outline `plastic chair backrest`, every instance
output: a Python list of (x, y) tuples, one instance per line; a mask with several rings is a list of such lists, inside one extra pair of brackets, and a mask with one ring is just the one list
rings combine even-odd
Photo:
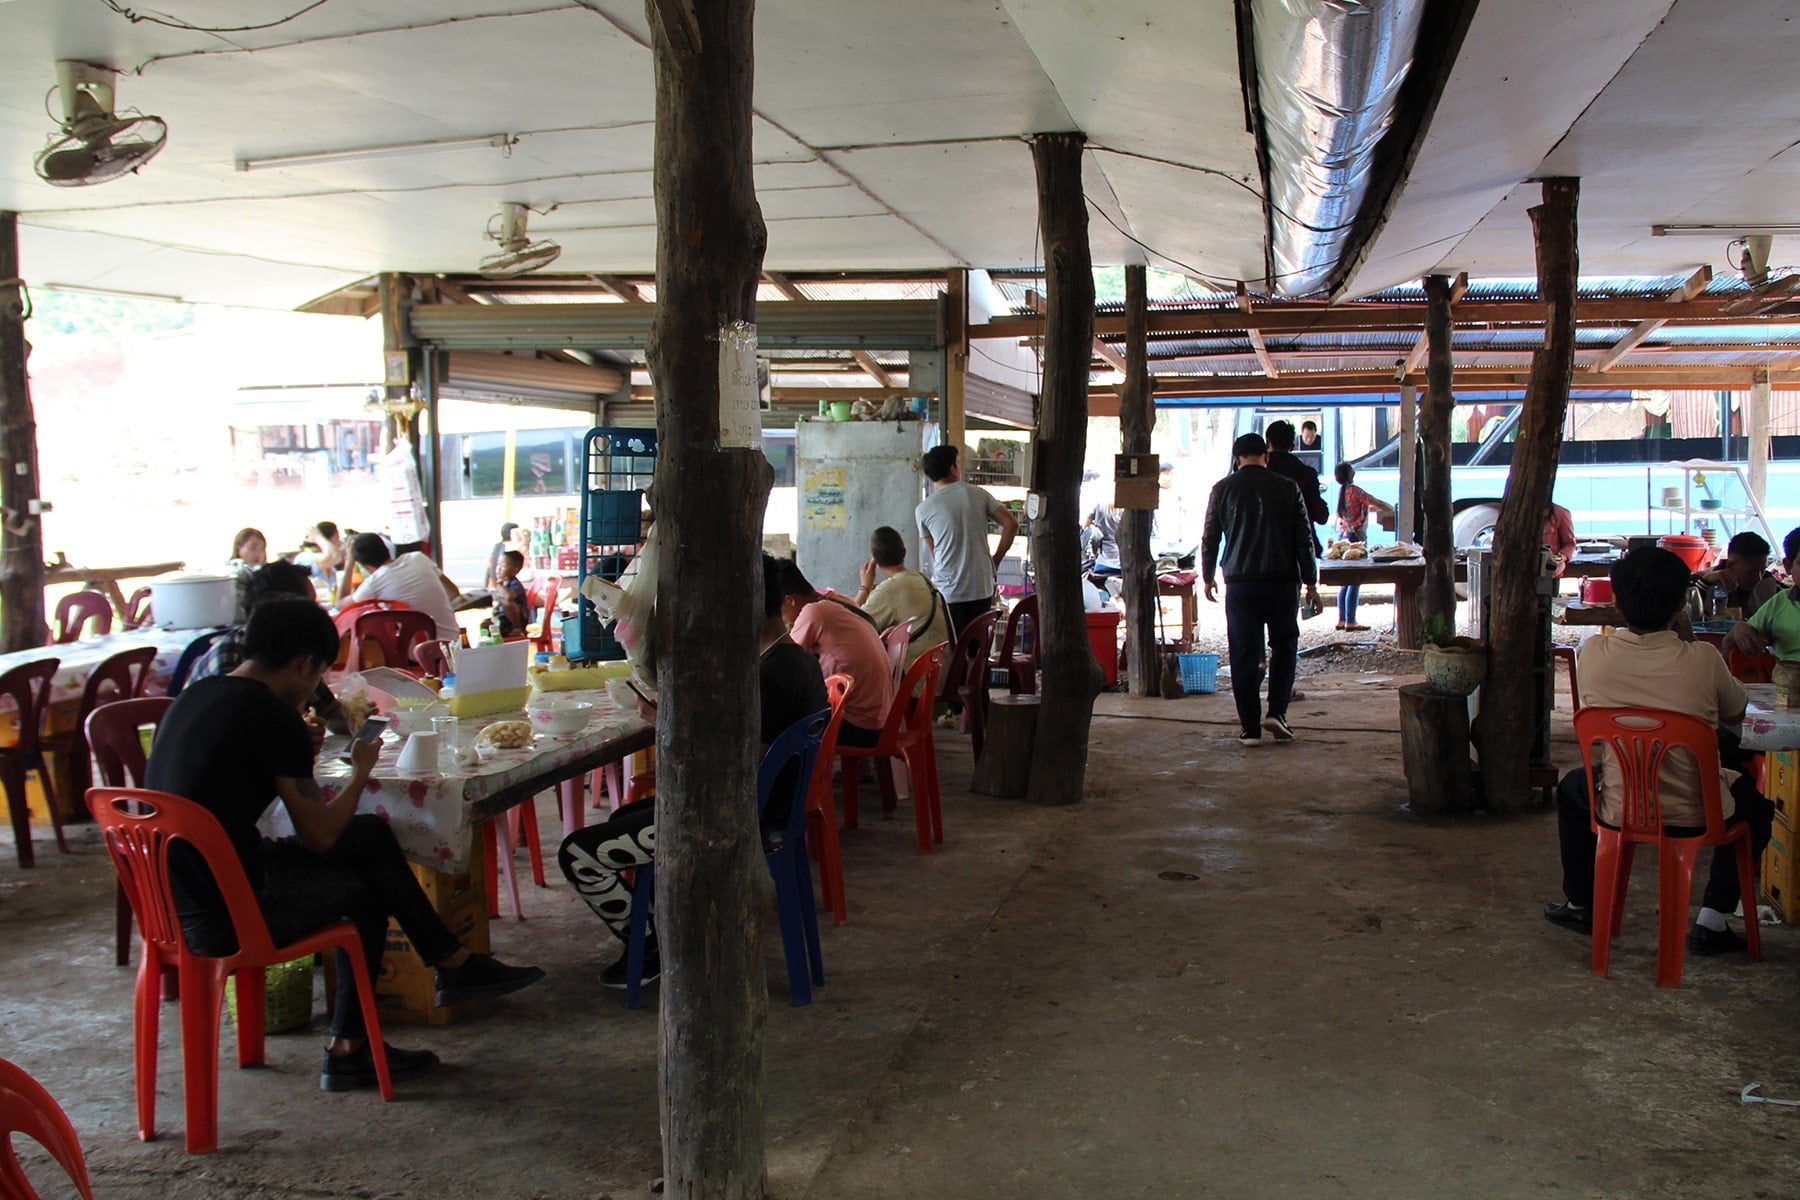
[(123, 629), (134, 630), (150, 623), (153, 619), (151, 600), (153, 592), (149, 586), (137, 588), (128, 600), (123, 620)]
[(379, 600), (352, 601), (340, 607), (334, 616), (334, 625), (340, 637), (339, 654), (333, 666), (333, 670), (343, 670), (348, 666), (355, 623), (358, 617), (367, 612), (411, 608), (402, 602)]
[(100, 705), (89, 714), (86, 724), (86, 735), (89, 746), (99, 766), (101, 783), (109, 787), (143, 787), (147, 757), (140, 730), (146, 726), (156, 729), (174, 701), (165, 696), (128, 699)]
[(44, 711), (48, 706), (52, 679), (60, 666), (59, 659), (44, 658), (22, 664), (0, 675), (0, 699), (10, 700), (18, 716), (18, 741), (5, 752), (22, 755), (28, 763), (39, 753)]
[(205, 632), (194, 638), (184, 649), (172, 673), (166, 694), (171, 697), (178, 695), (185, 687), (195, 666), (218, 640), (229, 635), (232, 631), (228, 628)]
[(433, 640), (413, 643), (412, 650), (413, 657), (425, 674), (441, 679), (449, 673), (449, 663), (447, 654), (442, 643)]
[(55, 614), (57, 629), (56, 644), (64, 644), (76, 641), (92, 626), (95, 636), (103, 636), (111, 632), (114, 611), (108, 598), (100, 592), (88, 590), (66, 595), (58, 604)]
[(1035, 640), (1031, 651), (1021, 651), (1022, 623), (1028, 619), (1036, 626), (1039, 605), (1037, 593), (1032, 593), (1018, 602), (1009, 614), (1003, 637), (999, 666), (1008, 667), (1016, 660), (1035, 661)]
[(1729, 673), (1737, 680), (1747, 683), (1769, 683), (1772, 679), (1772, 672), (1778, 661), (1773, 654), (1748, 655), (1734, 646), (1726, 649), (1726, 662)]
[(767, 809), (784, 768), (794, 763), (794, 792), (788, 811), (785, 831), (790, 840), (803, 835), (808, 798), (822, 741), (833, 718), (833, 710), (827, 708), (802, 719), (779, 734), (764, 753), (758, 772), (758, 816)]
[(84, 715), (107, 703), (144, 696), (156, 654), (155, 646), (144, 646), (122, 651), (108, 657), (96, 666), (86, 681), (79, 712)]
[(561, 575), (547, 575), (534, 580), (526, 589), (528, 599), (532, 607), (533, 612), (540, 615), (553, 608), (557, 599), (561, 582)]
[(218, 819), (195, 802), (164, 793), (141, 788), (92, 788), (86, 796), (144, 938), (165, 962), (187, 953), (170, 878), (169, 849), (173, 840), (185, 841), (199, 853), (214, 880), (235, 929), (239, 951), (253, 960), (273, 961), (274, 945), (240, 860)]
[(361, 613), (353, 625), (350, 669), (359, 670), (375, 664), (368, 662), (365, 648), (372, 641), (380, 648), (384, 665), (397, 669), (419, 669), (420, 665), (413, 652), (413, 646), (422, 641), (435, 641), (437, 637), (436, 621), (428, 614), (413, 608)]
[(822, 736), (810, 794), (822, 800), (830, 795), (832, 765), (835, 755), (845, 699), (854, 686), (854, 678), (839, 672), (824, 679), (831, 715)]
[[(1596, 742), (1612, 751), (1606, 764), (1609, 781), (1619, 789), (1621, 831), (1631, 840), (1654, 840), (1661, 837), (1660, 790), (1662, 770), (1698, 770), (1708, 840), (1723, 839), (1724, 827), (1720, 789), (1720, 765), (1716, 731), (1708, 722), (1688, 714), (1638, 707), (1584, 707), (1574, 714), (1574, 729), (1588, 773), (1594, 822), (1598, 822), (1598, 798), (1594, 784), (1598, 759), (1593, 752)], [(1686, 749), (1692, 764), (1668, 756), (1674, 749)]]
[(16, 1156), (12, 1135), (21, 1133), (42, 1145), (61, 1167), (82, 1197), (91, 1200), (93, 1196), (85, 1162), (76, 1133), (64, 1110), (41, 1084), (16, 1064), (0, 1058), (0, 1195), (12, 1200), (38, 1200), (38, 1194), (28, 1180)]
[(882, 732), (881, 744), (885, 746), (896, 743), (902, 728), (916, 730), (929, 728), (937, 695), (937, 680), (949, 645), (939, 644), (921, 655), (908, 670), (897, 691)]
[(903, 676), (907, 648), (909, 643), (912, 624), (912, 618), (907, 618), (880, 635), (882, 643), (887, 652), (895, 684), (899, 684)]
[(957, 634), (950, 663), (943, 676), (943, 683), (939, 698), (946, 700), (956, 699), (964, 685), (979, 685), (978, 673), (986, 672), (991, 647), (992, 629), (998, 613), (990, 611), (976, 618)]

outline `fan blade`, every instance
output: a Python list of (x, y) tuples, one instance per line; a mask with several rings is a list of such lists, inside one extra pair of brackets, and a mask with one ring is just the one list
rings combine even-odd
[(1730, 315), (1756, 315), (1795, 299), (1800, 290), (1800, 274), (1784, 276), (1752, 288), (1748, 294), (1721, 305), (1721, 312)]
[(54, 184), (76, 182), (91, 172), (99, 161), (97, 155), (83, 146), (77, 149), (60, 150), (45, 155), (40, 162), (40, 173), (46, 181)]

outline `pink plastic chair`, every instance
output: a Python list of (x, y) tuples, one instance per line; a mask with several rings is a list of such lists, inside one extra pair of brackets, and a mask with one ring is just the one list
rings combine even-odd
[[(173, 701), (165, 696), (119, 700), (99, 705), (88, 717), (85, 724), (86, 737), (103, 786), (116, 788), (144, 786), (147, 758), (142, 732), (146, 726), (154, 733)], [(123, 883), (116, 885), (115, 956), (116, 965), (123, 966), (129, 963), (132, 926), (131, 907)]]
[(62, 1168), (81, 1197), (93, 1200), (88, 1174), (76, 1132), (63, 1109), (40, 1083), (15, 1064), (0, 1058), (0, 1195), (9, 1200), (41, 1200), (18, 1162), (12, 1136), (21, 1133), (42, 1145)]
[(138, 588), (129, 598), (122, 620), (123, 628), (128, 631), (137, 629), (151, 623), (154, 619), (151, 602), (153, 590), (147, 586)]
[[(355, 672), (378, 664), (415, 674), (425, 673), (414, 648), (417, 644), (437, 641), (437, 624), (429, 614), (412, 608), (360, 613), (356, 619), (352, 630), (348, 669)], [(369, 652), (372, 645), (380, 659), (379, 664)]]
[(66, 595), (58, 604), (55, 614), (57, 630), (54, 640), (57, 645), (76, 641), (91, 631), (97, 637), (110, 633), (113, 621), (113, 611), (109, 599), (100, 592), (88, 590)]
[(887, 652), (892, 670), (894, 684), (898, 686), (904, 675), (905, 657), (910, 638), (912, 618), (907, 618), (880, 635), (882, 642)]
[(84, 795), (92, 782), (92, 764), (86, 729), (88, 717), (100, 706), (115, 701), (142, 697), (147, 687), (156, 652), (153, 646), (142, 646), (111, 655), (95, 668), (86, 680), (73, 729), (43, 738), (44, 749), (68, 756), (70, 780), (78, 797)]
[[(340, 920), (285, 946), (275, 946), (237, 854), (215, 816), (193, 802), (164, 793), (137, 789), (95, 788), (87, 797), (118, 875), (126, 887), (143, 941), (134, 1001), (136, 1097), (140, 1139), (154, 1139), (161, 968), (168, 963), (178, 968), (187, 1152), (208, 1154), (217, 1148), (217, 1081), (221, 1002), (226, 978), (236, 974), (238, 999), (238, 1059), (240, 1068), (264, 1063), (265, 968), (329, 949), (343, 950), (353, 970), (381, 1096), (390, 1101), (394, 1094), (371, 981), (354, 924)], [(224, 958), (194, 956), (183, 937), (171, 885), (168, 850), (174, 840), (186, 841), (201, 855), (223, 898), (236, 933), (239, 952)]]
[[(1037, 594), (1033, 593), (1019, 601), (1012, 610), (1006, 623), (998, 665), (1009, 672), (1011, 692), (1015, 694), (1035, 694), (1037, 689), (1037, 640), (1039, 635), (1038, 610), (1039, 604)], [(1021, 645), (1026, 635), (1025, 624), (1029, 620), (1032, 645), (1031, 650), (1022, 650)]]
[(825, 684), (832, 713), (823, 733), (808, 794), (805, 830), (810, 854), (818, 866), (820, 877), (819, 903), (833, 910), (835, 923), (842, 926), (847, 920), (847, 905), (844, 887), (837, 807), (832, 790), (832, 773), (845, 698), (854, 686), (853, 677), (841, 673), (826, 677)]
[[(1744, 902), (1745, 939), (1751, 959), (1762, 959), (1756, 911), (1756, 878), (1748, 825), (1742, 821), (1727, 827), (1722, 815), (1717, 735), (1711, 724), (1690, 715), (1655, 709), (1586, 707), (1574, 713), (1575, 732), (1588, 773), (1592, 826), (1597, 836), (1592, 929), (1592, 973), (1607, 976), (1611, 939), (1619, 935), (1634, 849), (1639, 843), (1655, 846), (1658, 856), (1659, 941), (1656, 978), (1658, 987), (1680, 986), (1695, 863), (1700, 847), (1735, 844), (1736, 864)], [(1672, 836), (1664, 832), (1659, 802), (1660, 775), (1672, 749), (1685, 749), (1699, 775), (1706, 830), (1700, 836)], [(1598, 798), (1595, 787), (1596, 743), (1604, 743), (1612, 750), (1611, 783), (1620, 793), (1620, 828), (1600, 824)], [(1686, 770), (1686, 763), (1677, 758), (1673, 769)]]
[(15, 838), (15, 848), (21, 869), (35, 866), (35, 855), (31, 839), (26, 791), (27, 772), (37, 771), (50, 814), (56, 842), (62, 853), (69, 853), (52, 780), (44, 754), (42, 727), (54, 676), (60, 664), (56, 658), (42, 658), (20, 665), (0, 676), (0, 699), (10, 700), (18, 720), (18, 735), (15, 744), (0, 748), (0, 783), (5, 791)]

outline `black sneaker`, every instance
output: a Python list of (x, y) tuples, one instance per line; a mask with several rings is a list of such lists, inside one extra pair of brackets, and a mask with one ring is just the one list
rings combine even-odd
[(476, 999), (502, 996), (531, 985), (545, 977), (542, 969), (535, 967), (517, 967), (504, 964), (486, 954), (472, 953), (461, 966), (453, 968), (439, 968), (435, 975), (436, 990), (435, 1003), (439, 1006), (450, 1006)]
[[(625, 990), (629, 985), (629, 953), (621, 955), (615, 962), (604, 968), (600, 974), (600, 985), (615, 990)], [(658, 980), (660, 976), (660, 961), (659, 954), (654, 947), (646, 947), (644, 958), (641, 984), (648, 985)]]
[(1545, 905), (1543, 910), (1545, 918), (1552, 923), (1586, 934), (1592, 934), (1592, 914), (1591, 909), (1576, 906), (1565, 901)]
[[(366, 1041), (359, 1049), (343, 1055), (335, 1055), (326, 1050), (320, 1080), (321, 1089), (328, 1092), (341, 1092), (376, 1086), (378, 1079), (369, 1045)], [(391, 1080), (396, 1083), (428, 1075), (439, 1066), (440, 1060), (436, 1054), (426, 1050), (410, 1051), (384, 1043)]]
[(1263, 719), (1262, 727), (1270, 733), (1276, 742), (1289, 742), (1294, 740), (1295, 735), (1283, 716), (1276, 716), (1271, 714)]
[(1248, 747), (1258, 747), (1264, 744), (1260, 731), (1241, 733), (1237, 740), (1240, 745)]
[(1716, 930), (1694, 923), (1687, 938), (1687, 948), (1692, 953), (1703, 956), (1709, 956), (1747, 951), (1747, 942), (1743, 936), (1730, 929)]

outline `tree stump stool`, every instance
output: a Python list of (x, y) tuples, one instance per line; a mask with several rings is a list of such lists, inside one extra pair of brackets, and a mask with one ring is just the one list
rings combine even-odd
[(1027, 793), (1040, 699), (1038, 695), (1015, 695), (994, 693), (989, 696), (984, 745), (976, 759), (970, 789), (977, 793), (1003, 798), (1024, 798)]
[(1426, 684), (1409, 684), (1398, 689), (1403, 757), (1411, 810), (1420, 813), (1460, 813), (1474, 810), (1476, 795), (1472, 782), (1471, 744), (1467, 697), (1436, 694)]

